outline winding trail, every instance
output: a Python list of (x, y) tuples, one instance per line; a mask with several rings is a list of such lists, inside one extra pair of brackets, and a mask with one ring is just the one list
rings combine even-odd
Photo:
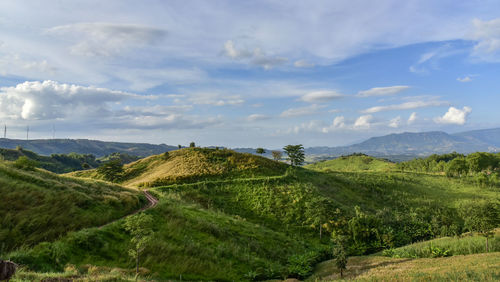
[(121, 217), (98, 227), (100, 229), (115, 222), (124, 218), (138, 213), (151, 208), (155, 207), (158, 203), (159, 200), (157, 199), (153, 196), (146, 190), (143, 191), (143, 192), (148, 201), (148, 205), (145, 206), (127, 215)]

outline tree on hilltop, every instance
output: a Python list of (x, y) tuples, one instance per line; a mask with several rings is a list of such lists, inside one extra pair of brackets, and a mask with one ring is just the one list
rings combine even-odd
[(299, 166), (303, 164), (305, 159), (304, 148), (302, 144), (298, 144), (300, 145), (288, 145), (283, 148), (283, 149), (287, 154), (292, 166)]
[(274, 150), (276, 151), (273, 151), (271, 152), (274, 160), (277, 161), (281, 160), (282, 156), (282, 152), (280, 151)]
[(265, 150), (264, 148), (260, 148), (260, 147), (256, 149), (256, 153), (261, 155), (267, 152)]

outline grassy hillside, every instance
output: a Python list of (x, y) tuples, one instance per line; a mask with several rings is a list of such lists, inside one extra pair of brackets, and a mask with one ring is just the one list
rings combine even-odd
[[(257, 280), (290, 277), (304, 278), (311, 274), (314, 264), (331, 256), (331, 233), (347, 238), (347, 249), (350, 254), (370, 254), (437, 237), (457, 235), (469, 230), (466, 224), (471, 209), (481, 210), (483, 204), (494, 212), (477, 215), (479, 219), (485, 218), (497, 220), (500, 204), (500, 194), (497, 189), (443, 176), (380, 170), (342, 171), (295, 168), (261, 157), (224, 150), (189, 148), (154, 156), (126, 165), (120, 182), (128, 185), (149, 186), (149, 191), (160, 199), (158, 206), (145, 212), (153, 217), (155, 234), (143, 257), (144, 277), (162, 280), (182, 278), (188, 280)], [(130, 237), (120, 221), (100, 229), (91, 228), (68, 234), (53, 243), (42, 243), (30, 249), (19, 250), (9, 254), (13, 260), (38, 271), (61, 271), (73, 264), (78, 276), (87, 277), (101, 270), (113, 275), (125, 268), (124, 275), (128, 276), (135, 263), (127, 255)], [(95, 169), (73, 174), (88, 177), (101, 177)], [(69, 275), (70, 270), (57, 275)]]
[(143, 205), (144, 201), (138, 191), (126, 189), (121, 187), (100, 182), (64, 177), (42, 170), (28, 171), (15, 168), (8, 162), (0, 160), (0, 193), (1, 197), (0, 214), (0, 251), (6, 251), (18, 248), (22, 246), (31, 246), (39, 242), (53, 240), (70, 231), (92, 226), (98, 226), (114, 219), (122, 217)]
[[(239, 153), (225, 149), (220, 150), (204, 148), (184, 148), (184, 149), (173, 151), (159, 155), (151, 156), (126, 165), (125, 165), (123, 175), (119, 182), (128, 186), (146, 186), (151, 187), (184, 182), (194, 182), (213, 179), (231, 179), (251, 177), (280, 175), (285, 172), (287, 165), (270, 160), (266, 158), (249, 154)], [(96, 170), (90, 170), (75, 173), (72, 175), (80, 177), (103, 178)]]
[(317, 170), (323, 171), (327, 170), (338, 171), (387, 171), (393, 168), (395, 164), (389, 161), (361, 154), (356, 154), (358, 155), (343, 156), (332, 160), (328, 160), (315, 163), (306, 166), (307, 168)]
[[(438, 258), (406, 259), (402, 258), (391, 258), (375, 256), (366, 256), (349, 258), (347, 266), (347, 270), (344, 277), (352, 281), (498, 281), (500, 278), (500, 252), (489, 253)], [(335, 262), (332, 260), (321, 263), (317, 266), (314, 274), (307, 281), (345, 281), (340, 279), (339, 271), (335, 266)]]

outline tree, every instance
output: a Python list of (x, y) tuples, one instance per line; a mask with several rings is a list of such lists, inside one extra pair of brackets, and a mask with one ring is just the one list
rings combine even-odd
[(136, 280), (139, 270), (140, 256), (151, 240), (154, 234), (152, 227), (153, 225), (153, 220), (152, 216), (144, 213), (139, 213), (139, 214), (127, 217), (125, 221), (124, 226), (125, 230), (129, 232), (132, 237), (130, 241), (133, 247), (129, 251), (129, 255), (135, 260), (136, 264)]
[(273, 151), (271, 152), (274, 160), (277, 161), (281, 160), (282, 156), (282, 152), (280, 151)]
[(333, 255), (335, 259), (335, 263), (340, 272), (340, 277), (343, 278), (344, 270), (348, 269), (347, 268), (348, 256), (345, 250), (345, 242), (346, 240), (342, 237), (344, 236), (334, 236), (333, 240), (335, 244), (333, 251)]
[(485, 248), (487, 253), (489, 250), (488, 239), (494, 235), (493, 229), (500, 225), (500, 206), (498, 202), (488, 201), (480, 201), (476, 202), (466, 203), (461, 205), (459, 211), (462, 216), (464, 220), (464, 227), (470, 231), (477, 232), (486, 238), (486, 244)]
[(14, 166), (17, 168), (27, 170), (33, 170), (38, 166), (38, 162), (35, 160), (29, 159), (29, 158), (25, 156), (21, 156), (14, 162)]
[(196, 147), (195, 142), (191, 142), (189, 146), (189, 147), (193, 148)]
[(260, 148), (260, 147), (256, 149), (256, 153), (258, 154), (262, 154), (261, 155), (267, 152), (265, 150), (264, 148)]
[(288, 145), (283, 148), (283, 149), (287, 154), (290, 160), (292, 166), (298, 166), (302, 165), (305, 159), (304, 148), (302, 144), (298, 144), (300, 145)]
[(178, 149), (181, 149), (182, 147), (183, 146), (179, 144), (178, 147)]
[(104, 163), (99, 167), (98, 166), (97, 171), (98, 173), (103, 175), (105, 179), (112, 182), (117, 180), (121, 178), (123, 174), (123, 165), (120, 159), (114, 159)]

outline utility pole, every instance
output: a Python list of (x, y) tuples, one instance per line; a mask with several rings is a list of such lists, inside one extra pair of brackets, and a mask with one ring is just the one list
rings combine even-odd
[(4, 124), (4, 140), (6, 138), (6, 134), (7, 130), (6, 124)]
[(29, 140), (29, 126), (28, 124), (27, 129), (26, 140)]

